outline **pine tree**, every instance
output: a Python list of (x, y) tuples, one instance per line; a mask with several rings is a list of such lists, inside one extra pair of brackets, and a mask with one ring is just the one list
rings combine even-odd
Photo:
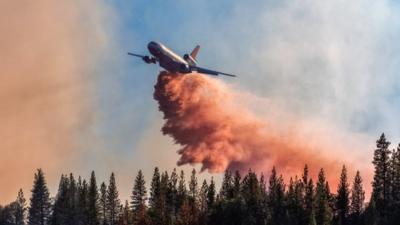
[(308, 165), (306, 164), (304, 168), (303, 175), (302, 174), (302, 179), (304, 186), (307, 186), (309, 182), (308, 177)]
[(53, 210), (51, 218), (51, 224), (54, 225), (65, 225), (67, 224), (67, 220), (68, 200), (68, 192), (69, 182), (68, 178), (63, 175), (62, 175), (60, 179), (58, 191), (55, 200), (53, 207)]
[(86, 180), (81, 181), (81, 177), (79, 177), (78, 180), (77, 192), (78, 198), (76, 209), (77, 209), (77, 224), (86, 225), (89, 223), (88, 215), (89, 213), (88, 208), (89, 210), (88, 203), (88, 186)]
[(24, 195), (22, 189), (20, 189), (18, 193), (17, 198), (15, 202), (14, 215), (14, 224), (17, 225), (25, 225), (26, 209), (26, 200), (24, 197)]
[(331, 218), (332, 220), (334, 215), (335, 214), (333, 214), (336, 207), (336, 197), (335, 195), (331, 193), (330, 188), (328, 181), (326, 181), (325, 184), (325, 188), (328, 198), (328, 202), (329, 210)]
[(373, 162), (375, 171), (374, 172), (374, 177), (372, 185), (373, 190), (371, 198), (372, 198), (374, 203), (376, 204), (376, 208), (378, 213), (378, 219), (380, 223), (384, 223), (387, 218), (389, 201), (390, 185), (390, 151), (388, 148), (390, 144), (386, 139), (386, 138), (383, 132), (382, 134), (376, 143), (377, 148), (374, 153), (374, 157)]
[(216, 189), (215, 188), (215, 183), (213, 179), (213, 178), (212, 176), (210, 183), (209, 188), (208, 186), (207, 197), (207, 208), (210, 209), (213, 207), (215, 200)]
[(99, 219), (99, 195), (98, 190), (95, 173), (96, 172), (92, 171), (90, 179), (90, 183), (88, 188), (87, 199), (87, 204), (88, 210), (87, 208), (88, 215), (87, 213), (88, 224), (86, 225), (98, 225), (100, 224)]
[(147, 224), (146, 215), (146, 200), (147, 194), (144, 177), (141, 170), (140, 169), (135, 179), (134, 187), (132, 193), (131, 200), (132, 198), (131, 204), (133, 215), (133, 220), (135, 225), (143, 225)]
[(179, 210), (177, 221), (176, 225), (192, 225), (193, 223), (193, 217), (191, 214), (191, 208), (189, 204), (187, 199), (185, 199), (182, 204)]
[(192, 206), (196, 207), (198, 198), (198, 186), (196, 174), (196, 170), (194, 168), (192, 171), (191, 177), (189, 183), (189, 193), (188, 191), (190, 201), (192, 205)]
[(392, 179), (392, 187), (391, 191), (393, 203), (397, 205), (400, 203), (400, 144), (399, 144), (396, 150), (393, 151), (391, 159)]
[(122, 212), (121, 215), (120, 223), (118, 223), (122, 225), (126, 225), (130, 224), (130, 218), (131, 216), (129, 208), (129, 204), (127, 200), (126, 199), (125, 204), (122, 210), (120, 211)]
[[(237, 199), (231, 199), (230, 211), (232, 220), (229, 224), (234, 224), (241, 221), (244, 224), (261, 224), (265, 223), (265, 216), (263, 215), (262, 204), (262, 197), (259, 182), (257, 176), (253, 171), (249, 170), (248, 174), (243, 178), (241, 191), (241, 195), (243, 200), (243, 204), (244, 210), (241, 212), (240, 208), (241, 206)], [(243, 216), (237, 216), (241, 214)]]
[(233, 198), (238, 198), (240, 194), (241, 182), (241, 176), (239, 171), (237, 170), (236, 169), (233, 179), (233, 185), (232, 190), (233, 188), (232, 192), (233, 192), (232, 194)]
[(51, 208), (48, 187), (47, 189), (45, 178), (42, 170), (38, 169), (35, 175), (34, 179), (34, 183), (30, 200), (30, 203), (28, 219), (28, 225), (47, 225), (50, 216)]
[(0, 206), (0, 224), (3, 225), (13, 225), (15, 224), (15, 220), (14, 216), (15, 212), (14, 211), (16, 203), (14, 202), (10, 203), (10, 204), (3, 207)]
[(269, 217), (270, 219), (269, 223), (278, 225), (280, 224), (284, 224), (286, 215), (284, 203), (285, 199), (285, 184), (284, 184), (282, 176), (278, 177), (276, 171), (275, 167), (273, 167), (269, 180), (268, 211), (270, 215)]
[(163, 175), (163, 180), (158, 169), (156, 166), (153, 176), (150, 189), (149, 213), (150, 219), (153, 225), (156, 225), (161, 224), (159, 225), (165, 224), (166, 217), (165, 212), (166, 207), (165, 202), (165, 194), (164, 190), (166, 182), (169, 179)]
[(178, 211), (181, 207), (184, 201), (186, 200), (187, 196), (187, 192), (185, 180), (185, 176), (183, 171), (181, 170), (179, 179), (178, 184), (177, 196), (176, 205), (176, 210)]
[(161, 194), (161, 180), (160, 173), (158, 167), (156, 167), (154, 171), (150, 189), (150, 194), (149, 205), (152, 210), (156, 209), (159, 203), (160, 198)]
[(172, 215), (168, 213), (167, 202), (167, 195), (168, 189), (169, 177), (167, 171), (166, 171), (161, 175), (160, 184), (160, 196), (159, 203), (158, 207), (160, 216), (160, 222), (163, 224), (168, 224), (172, 223)]
[(376, 208), (376, 205), (373, 198), (371, 198), (371, 200), (367, 206), (363, 214), (363, 217), (364, 219), (361, 224), (372, 225), (380, 225), (378, 217), (378, 212)]
[(227, 170), (226, 169), (224, 176), (221, 187), (220, 194), (219, 194), (223, 199), (228, 200), (233, 198), (233, 183), (231, 171)]
[(347, 224), (347, 219), (349, 212), (349, 201), (350, 203), (349, 196), (349, 185), (347, 179), (347, 170), (345, 166), (343, 165), (337, 192), (336, 201), (337, 218), (338, 224), (342, 225)]
[(357, 225), (361, 224), (362, 220), (361, 215), (363, 211), (363, 206), (365, 198), (365, 193), (362, 186), (362, 179), (358, 170), (354, 179), (351, 191), (351, 198), (350, 211), (352, 224)]
[(116, 185), (114, 173), (112, 173), (110, 177), (110, 179), (107, 191), (107, 202), (106, 206), (108, 218), (109, 225), (116, 225), (118, 221), (118, 217), (120, 209), (120, 202)]
[(78, 197), (79, 199), (78, 190), (78, 186), (72, 173), (70, 173), (69, 180), (69, 184), (67, 192), (67, 212), (66, 210), (67, 224), (70, 225), (75, 225), (79, 224), (78, 220), (79, 216), (78, 217), (79, 212), (78, 205)]
[(191, 209), (192, 223), (194, 225), (198, 224), (198, 216), (199, 212), (198, 207), (198, 192), (199, 192), (198, 188), (198, 184), (196, 175), (196, 171), (197, 170), (193, 169), (191, 175), (189, 183), (188, 202)]
[(315, 215), (314, 206), (313, 208), (315, 198), (314, 197), (315, 192), (314, 187), (313, 180), (308, 178), (308, 168), (307, 163), (304, 168), (301, 180), (300, 187), (301, 194), (303, 199), (302, 216), (300, 222), (303, 225), (308, 225), (312, 223), (316, 224), (315, 219)]
[(330, 210), (329, 203), (329, 199), (328, 192), (326, 188), (326, 181), (324, 171), (325, 170), (321, 169), (318, 176), (318, 180), (316, 188), (315, 199), (315, 216), (316, 224), (319, 225), (326, 225), (330, 224), (331, 220), (331, 216), (332, 214)]
[(302, 224), (303, 210), (302, 205), (303, 207), (303, 198), (302, 187), (303, 189), (302, 181), (298, 180), (297, 175), (294, 180), (291, 177), (289, 182), (288, 191), (286, 197), (286, 206), (288, 213), (288, 224), (292, 224), (293, 225), (298, 224)]
[(390, 221), (392, 224), (398, 223), (399, 220), (400, 222), (400, 143), (395, 151), (393, 152), (391, 162), (391, 168), (392, 172), (391, 183), (391, 216), (392, 214)]
[(199, 225), (206, 225), (208, 220), (207, 219), (208, 203), (207, 205), (208, 185), (206, 180), (204, 180), (200, 189), (199, 194), (199, 218)]
[(167, 213), (171, 218), (171, 223), (175, 223), (177, 215), (177, 211), (178, 209), (176, 208), (177, 202), (177, 190), (178, 176), (175, 168), (174, 168), (170, 176), (170, 178), (168, 182), (168, 184), (166, 196)]
[[(260, 202), (261, 212), (259, 212), (263, 215), (268, 215), (268, 196), (266, 183), (265, 178), (263, 173), (261, 173), (260, 180), (259, 179), (260, 197)], [(241, 197), (240, 196), (236, 196), (235, 194), (235, 198), (237, 199)]]
[(100, 194), (99, 203), (100, 214), (101, 224), (103, 225), (107, 225), (108, 218), (107, 213), (107, 187), (105, 183), (103, 181), (100, 187)]
[(259, 182), (260, 190), (262, 197), (263, 198), (267, 198), (267, 191), (266, 184), (265, 180), (264, 175), (262, 172), (260, 178)]

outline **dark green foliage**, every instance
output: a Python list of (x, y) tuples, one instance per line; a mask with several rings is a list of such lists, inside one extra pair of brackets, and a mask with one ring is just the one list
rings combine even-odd
[(146, 212), (147, 214), (147, 209), (146, 202), (147, 194), (144, 177), (141, 170), (140, 169), (135, 179), (135, 181), (132, 193), (131, 200), (132, 198), (131, 205), (133, 216), (133, 220), (134, 224), (141, 225), (145, 225), (147, 221)]
[[(304, 216), (302, 220), (302, 224), (316, 224), (315, 217), (314, 200), (315, 202), (314, 193), (315, 193), (314, 189), (314, 185), (312, 179), (309, 179), (307, 184), (306, 185), (305, 189), (304, 204)], [(303, 182), (307, 180), (308, 179), (303, 179)]]
[(14, 225), (15, 220), (14, 215), (14, 210), (15, 202), (11, 203), (10, 204), (3, 207), (0, 206), (0, 224), (3, 225)]
[(167, 171), (166, 171), (162, 174), (160, 182), (160, 195), (159, 204), (160, 220), (162, 223), (163, 224), (170, 224), (172, 220), (172, 218), (170, 214), (168, 212), (167, 199), (168, 185), (169, 181), (169, 177)]
[(103, 181), (100, 187), (99, 205), (100, 217), (100, 219), (101, 225), (106, 225), (108, 220), (107, 213), (107, 187), (105, 183)]
[(47, 225), (48, 223), (51, 211), (51, 205), (49, 196), (49, 192), (47, 187), (44, 175), (42, 170), (38, 169), (34, 177), (34, 183), (33, 188), (31, 192), (32, 194), (30, 200), (30, 205), (28, 213), (28, 225)]
[[(249, 170), (248, 174), (243, 178), (241, 192), (242, 202), (242, 210), (234, 207), (236, 211), (234, 211), (236, 219), (236, 221), (238, 220), (245, 224), (265, 224), (266, 220), (266, 215), (263, 213), (262, 204), (263, 203), (262, 194), (257, 176), (253, 171)], [(238, 218), (238, 211), (245, 214), (242, 218)], [(239, 199), (235, 199), (235, 203), (239, 205)]]
[(389, 205), (390, 209), (390, 220), (390, 224), (395, 224), (399, 223), (400, 219), (400, 143), (395, 151), (394, 149), (392, 154), (391, 161), (391, 190), (390, 188), (391, 194), (391, 201)]
[(208, 201), (208, 185), (206, 180), (204, 180), (200, 189), (199, 194), (198, 201), (199, 221), (199, 225), (206, 225), (208, 220), (207, 221), (208, 204), (207, 199)]
[(215, 183), (213, 179), (213, 177), (212, 176), (210, 183), (209, 187), (208, 185), (207, 196), (207, 207), (208, 209), (212, 209), (213, 205), (214, 207), (215, 199), (216, 190), (215, 187)]
[(62, 225), (67, 224), (67, 218), (69, 197), (68, 195), (69, 181), (64, 175), (62, 175), (60, 181), (58, 191), (53, 208), (53, 213), (51, 219), (51, 224), (54, 225)]
[(176, 200), (176, 210), (178, 211), (181, 207), (182, 206), (184, 201), (186, 200), (187, 192), (185, 180), (185, 176), (183, 171), (181, 170), (178, 183), (178, 186)]
[(178, 180), (178, 175), (175, 168), (174, 168), (170, 176), (167, 186), (166, 199), (167, 215), (169, 215), (171, 222), (172, 224), (175, 220), (176, 222), (177, 213), (179, 208), (177, 208), (177, 196), (178, 192), (177, 188)]
[(233, 181), (231, 171), (227, 170), (226, 169), (222, 183), (220, 192), (220, 196), (222, 199), (229, 200), (233, 198)]
[[(130, 210), (128, 201), (126, 199), (125, 204), (121, 210), (120, 218), (119, 219), (119, 223), (117, 224), (121, 225), (120, 224), (122, 225), (131, 224), (131, 212)], [(122, 208), (122, 205), (121, 206)]]
[(17, 199), (9, 204), (3, 207), (0, 204), (0, 225), (25, 225), (26, 204), (26, 202), (23, 194), (22, 189), (20, 189), (17, 196)]
[(386, 139), (386, 138), (383, 132), (382, 134), (376, 143), (376, 149), (374, 153), (373, 163), (375, 171), (372, 185), (373, 189), (371, 199), (375, 203), (378, 214), (378, 221), (381, 223), (386, 223), (387, 221), (389, 200), (390, 200), (390, 181), (391, 183), (390, 176), (390, 151), (388, 148), (390, 144)]
[(304, 214), (303, 205), (304, 200), (303, 197), (303, 186), (304, 188), (302, 181), (297, 178), (297, 175), (294, 180), (291, 177), (290, 180), (286, 197), (287, 221), (289, 223), (287, 224), (298, 225), (302, 224), (302, 219)]
[(99, 195), (96, 178), (95, 173), (96, 172), (92, 171), (89, 184), (87, 196), (87, 225), (98, 225), (100, 224), (99, 217), (100, 213), (99, 212)]
[(74, 225), (78, 224), (78, 190), (76, 182), (74, 177), (72, 173), (71, 173), (69, 177), (69, 185), (67, 191), (67, 201), (66, 220), (66, 224), (70, 225)]
[(192, 171), (191, 177), (189, 183), (189, 190), (188, 194), (190, 202), (195, 206), (197, 204), (198, 196), (198, 184), (196, 175), (196, 171), (194, 168)]
[(156, 166), (153, 176), (150, 189), (149, 210), (149, 215), (151, 223), (151, 224), (156, 225), (160, 224), (158, 225), (166, 224), (168, 219), (165, 213), (166, 211), (166, 191), (168, 183), (168, 177), (167, 173), (165, 173), (161, 176), (158, 168)]
[(191, 218), (192, 216), (191, 223), (191, 224), (196, 225), (200, 222), (198, 221), (199, 213), (199, 192), (197, 179), (196, 175), (196, 171), (197, 170), (193, 169), (189, 183), (188, 201), (190, 210)]
[(113, 172), (110, 177), (109, 183), (107, 191), (106, 202), (106, 214), (108, 219), (107, 221), (109, 225), (113, 225), (117, 224), (120, 211), (120, 202), (116, 185), (115, 176)]
[(176, 224), (179, 225), (191, 225), (194, 223), (193, 218), (191, 214), (191, 208), (189, 204), (187, 199), (184, 199), (184, 200), (179, 210), (179, 211)]
[(26, 204), (26, 200), (23, 193), (22, 189), (20, 189), (18, 193), (17, 198), (14, 204), (14, 225), (25, 225), (26, 209), (27, 211)]
[(373, 199), (374, 198), (372, 198), (365, 210), (363, 217), (364, 217), (364, 221), (363, 219), (364, 224), (369, 225), (376, 225), (380, 224), (378, 222), (379, 218), (377, 208), (376, 210), (376, 205)]
[(76, 220), (76, 224), (85, 225), (89, 224), (89, 213), (88, 194), (88, 186), (86, 180), (81, 181), (81, 177), (80, 176), (78, 180), (77, 193), (77, 200), (76, 209), (77, 213), (76, 215), (77, 219)]
[(267, 200), (268, 204), (269, 223), (273, 223), (277, 225), (284, 224), (286, 220), (285, 197), (285, 185), (283, 179), (283, 177), (277, 175), (275, 167), (273, 167), (269, 181), (268, 202)]
[(183, 171), (178, 175), (175, 169), (169, 175), (167, 171), (161, 172), (156, 167), (151, 181), (149, 199), (147, 197), (145, 178), (140, 170), (135, 178), (130, 205), (126, 200), (124, 205), (120, 204), (114, 173), (111, 174), (108, 187), (103, 182), (98, 189), (95, 175), (92, 171), (89, 183), (80, 177), (76, 180), (73, 175), (62, 175), (52, 208), (43, 173), (40, 169), (36, 174), (27, 219), (25, 215), (26, 205), (21, 189), (15, 202), (0, 207), (0, 225), (24, 225), (25, 220), (30, 225), (178, 225), (291, 225), (398, 225), (400, 220), (400, 145), (393, 151), (389, 150), (389, 143), (383, 133), (378, 140), (373, 162), (375, 170), (370, 203), (366, 204), (361, 175), (357, 170), (350, 191), (346, 167), (343, 166), (336, 193), (332, 194), (323, 169), (318, 173), (318, 180), (315, 187), (306, 164), (302, 176), (290, 178), (286, 187), (282, 174), (278, 175), (274, 167), (269, 175), (269, 179), (266, 183), (263, 173), (259, 177), (251, 170), (246, 173), (225, 171), (220, 191), (216, 194), (216, 185), (213, 178), (198, 183), (196, 171), (192, 171), (187, 187)]
[(327, 225), (331, 223), (331, 219), (332, 215), (331, 209), (329, 205), (329, 193), (327, 188), (325, 174), (323, 169), (321, 169), (318, 175), (318, 181), (316, 186), (315, 201), (315, 220), (317, 225)]
[(365, 191), (363, 190), (362, 183), (362, 179), (358, 170), (354, 179), (351, 191), (351, 195), (350, 214), (350, 224), (355, 225), (359, 225), (363, 223), (362, 218), (363, 208), (365, 197)]
[(154, 171), (150, 189), (150, 193), (149, 206), (151, 210), (156, 210), (159, 204), (160, 204), (161, 188), (161, 179), (159, 169), (156, 167)]
[(235, 198), (239, 197), (240, 193), (241, 185), (241, 176), (239, 171), (236, 171), (233, 179), (232, 190), (232, 197)]
[(338, 187), (335, 207), (336, 205), (336, 216), (335, 220), (337, 221), (337, 224), (342, 225), (348, 224), (347, 222), (347, 218), (349, 214), (349, 206), (350, 202), (349, 195), (350, 195), (349, 186), (347, 179), (347, 170), (345, 166), (343, 164), (343, 166)]

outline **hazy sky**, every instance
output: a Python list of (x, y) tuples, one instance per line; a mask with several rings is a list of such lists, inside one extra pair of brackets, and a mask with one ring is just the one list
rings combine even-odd
[(34, 169), (40, 167), (44, 168), (53, 196), (61, 173), (73, 172), (86, 177), (95, 169), (99, 181), (107, 180), (112, 170), (116, 173), (122, 199), (127, 197), (138, 169), (142, 168), (148, 178), (156, 165), (164, 169), (173, 169), (178, 158), (177, 149), (170, 138), (162, 136), (159, 131), (163, 123), (162, 117), (153, 98), (153, 88), (159, 68), (126, 55), (127, 51), (145, 54), (150, 40), (161, 41), (181, 55), (191, 51), (196, 44), (202, 45), (198, 58), (201, 65), (238, 74), (238, 79), (219, 78), (244, 95), (251, 96), (252, 101), (245, 104), (260, 117), (274, 112), (263, 107), (263, 102), (272, 100), (279, 111), (275, 112), (278, 123), (289, 118), (307, 126), (303, 133), (311, 140), (331, 138), (331, 142), (342, 142), (350, 156), (366, 167), (370, 167), (374, 142), (383, 131), (395, 147), (400, 139), (400, 81), (398, 73), (400, 67), (400, 6), (396, 1), (342, 0), (321, 1), (317, 0), (219, 1), (145, 1), (118, 1), (106, 0), (87, 3), (79, 0), (58, 2), (48, 0), (38, 4), (21, 1), (8, 1), (0, 3), (0, 66), (2, 70), (0, 77), (0, 204), (14, 199), (20, 186), (28, 193), (32, 184)]

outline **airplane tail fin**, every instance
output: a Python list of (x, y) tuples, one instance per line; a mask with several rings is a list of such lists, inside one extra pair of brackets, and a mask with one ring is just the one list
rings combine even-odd
[(196, 60), (196, 57), (200, 49), (200, 47), (198, 44), (192, 51), (190, 54), (191, 57), (195, 60)]

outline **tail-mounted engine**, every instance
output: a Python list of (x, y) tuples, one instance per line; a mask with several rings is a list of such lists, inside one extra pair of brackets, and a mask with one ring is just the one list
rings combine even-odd
[(195, 66), (197, 63), (197, 61), (188, 54), (185, 54), (183, 57), (186, 62), (188, 62), (189, 65)]

